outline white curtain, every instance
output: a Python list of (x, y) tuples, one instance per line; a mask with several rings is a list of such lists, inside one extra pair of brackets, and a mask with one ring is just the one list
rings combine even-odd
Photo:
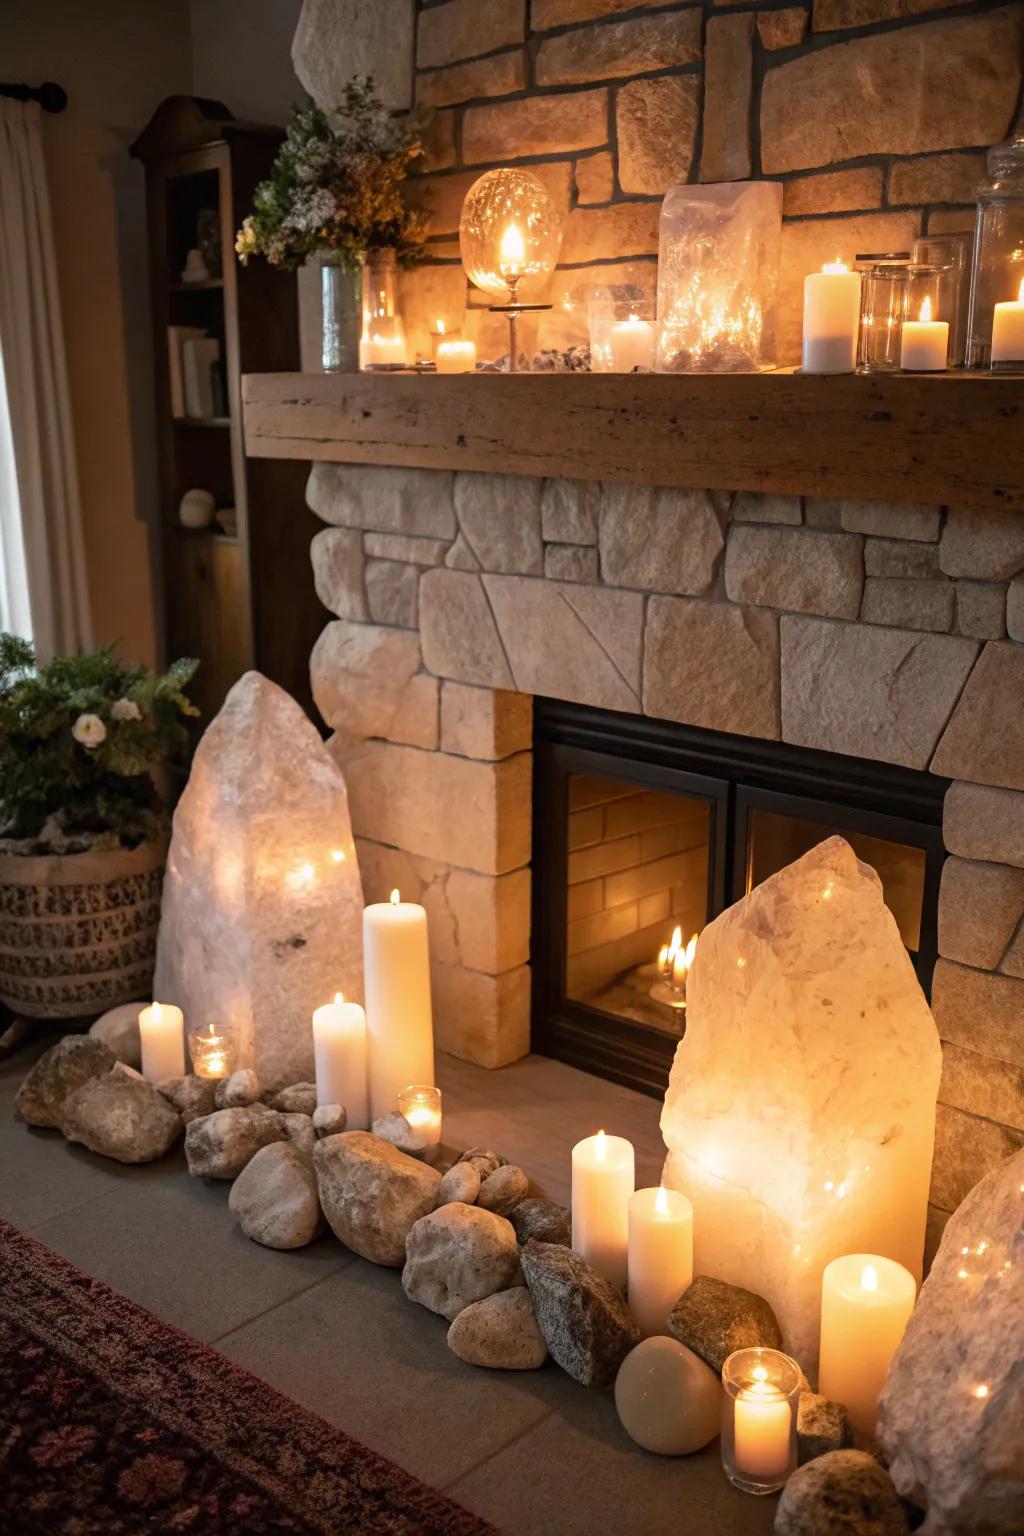
[(0, 458), (0, 565), (4, 618), (23, 634), (28, 627), (40, 658), (90, 645), (91, 635), (80, 508), (51, 216), (42, 148), (39, 105), (0, 98), (0, 397)]

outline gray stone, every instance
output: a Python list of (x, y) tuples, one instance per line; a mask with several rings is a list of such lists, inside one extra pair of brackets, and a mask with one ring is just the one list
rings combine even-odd
[(939, 952), (946, 958), (986, 970), (997, 967), (1024, 914), (1024, 870), (1010, 866), (949, 857), (943, 865), (940, 891), (938, 925)]
[(582, 545), (596, 545), (598, 541), (597, 521), (602, 489), (598, 483), (552, 477), (544, 482), (541, 504), (542, 536), (546, 542)]
[(1024, 794), (978, 784), (954, 783), (947, 792), (943, 808), (943, 831), (945, 846), (949, 852), (967, 858), (1006, 863), (1024, 869)]
[(1020, 708), (1024, 692), (1024, 648), (1010, 643), (988, 642), (984, 648), (956, 704), (930, 764), (931, 772), (950, 778), (959, 778), (1010, 789), (1024, 789), (1024, 709)]
[(407, 1236), (415, 1223), (434, 1208), (441, 1176), (432, 1168), (408, 1156), (368, 1132), (352, 1131), (318, 1139), (313, 1154), (321, 1206), (336, 1237), (357, 1254), (378, 1264), (398, 1268), (405, 1263)]
[(701, 19), (695, 11), (687, 10), (678, 15), (641, 17), (586, 30), (576, 29), (542, 41), (537, 56), (537, 84), (542, 86), (585, 83), (599, 79), (629, 77), (699, 62), (701, 55)]
[(283, 1113), (295, 1113), (312, 1117), (317, 1107), (317, 1091), (315, 1081), (301, 1081), (289, 1085), (266, 1097), (267, 1106)]
[(286, 1141), (287, 1133), (282, 1116), (259, 1103), (248, 1106), (216, 1110), (211, 1114), (192, 1120), (186, 1128), (185, 1151), (190, 1174), (197, 1177), (232, 1180), (237, 1177), (257, 1151), (270, 1143)]
[(181, 1134), (182, 1124), (179, 1115), (155, 1087), (131, 1067), (117, 1061), (106, 1075), (92, 1077), (68, 1095), (64, 1103), (63, 1132), (68, 1141), (81, 1143), (90, 1151), (127, 1164), (137, 1164), (155, 1161), (166, 1153)]
[[(1007, 588), (1001, 583), (981, 582), (960, 580), (955, 583), (958, 632), (976, 639), (989, 640), (1003, 639), (1007, 631), (1007, 611), (1008, 603)], [(1017, 639), (1024, 638), (1024, 633), (1012, 636)]]
[(446, 540), (426, 538), (405, 535), (368, 531), (361, 537), (366, 556), (388, 561), (398, 561), (426, 567), (442, 565), (449, 546)]
[(939, 539), (941, 526), (941, 508), (929, 505), (892, 502), (847, 500), (840, 501), (841, 525), (845, 531), (889, 538), (933, 542)]
[(936, 1131), (930, 1195), (933, 1203), (945, 1212), (952, 1210), (966, 1197), (977, 1182), (1024, 1147), (1024, 1133), (939, 1103), (936, 1113)]
[(947, 1224), (940, 1247), (889, 1371), (879, 1404), (879, 1438), (898, 1492), (929, 1511), (929, 1528), (939, 1532), (985, 1532), (989, 1536), (1017, 1536), (1024, 1507), (1024, 1469), (1020, 1458), (1022, 1417), (1021, 1324), (1024, 1313), (1024, 1224), (1021, 1219), (1024, 1152), (1020, 1153), (987, 1175), (971, 1192)]
[(238, 1216), (242, 1230), (248, 1238), (270, 1248), (288, 1250), (306, 1246), (324, 1231), (324, 1223), (318, 1200), (316, 1181), (309, 1159), (290, 1142), (277, 1142), (258, 1150), (233, 1184), (229, 1196), (229, 1209)]
[(146, 1006), (145, 1002), (139, 1001), (120, 1005), (106, 1012), (92, 1024), (89, 1030), (89, 1036), (100, 1041), (107, 1046), (116, 1059), (137, 1070), (141, 1070), (141, 1045), (138, 1020), (141, 1009)]
[(106, 1044), (90, 1035), (66, 1035), (40, 1057), (20, 1086), (15, 1097), (15, 1108), (18, 1115), (29, 1124), (44, 1127), (62, 1127), (66, 1098), (91, 1079), (107, 1074), (115, 1064), (115, 1056)]
[(772, 612), (707, 601), (654, 596), (649, 600), (644, 655), (643, 713), (710, 729), (777, 740), (780, 734), (778, 617)]
[(515, 1370), (536, 1369), (545, 1363), (548, 1350), (537, 1323), (531, 1298), (526, 1287), (519, 1286), (495, 1293), (464, 1308), (452, 1323), (447, 1336), (448, 1347), (466, 1363), (482, 1367)]
[(532, 1238), (541, 1243), (571, 1247), (571, 1216), (568, 1209), (550, 1200), (538, 1198), (527, 1198), (518, 1203), (509, 1216), (519, 1243), (524, 1244)]
[(725, 540), (708, 492), (620, 485), (603, 486), (599, 530), (601, 569), (605, 581), (613, 585), (687, 595), (705, 593), (712, 585)]
[(414, 565), (388, 560), (371, 559), (366, 562), (365, 579), (370, 616), (375, 623), (415, 630), (418, 620), (418, 593), (419, 569)]
[(455, 482), (454, 502), (461, 532), (484, 571), (531, 575), (543, 575), (543, 551), (540, 510), (543, 482), (539, 478), (486, 473), (458, 472)]
[(356, 621), (366, 621), (369, 617), (364, 578), (365, 565), (362, 533), (358, 528), (331, 528), (320, 529), (311, 542), (310, 551), (316, 594), (329, 611), (340, 617)]
[(1006, 627), (1011, 639), (1024, 643), (1024, 574), (1019, 574), (1010, 582), (1006, 596)]
[(289, 1141), (300, 1153), (311, 1159), (317, 1136), (311, 1116), (300, 1112), (283, 1112), (281, 1117)]
[(443, 1175), (438, 1191), (437, 1202), (438, 1207), (451, 1203), (474, 1204), (480, 1191), (481, 1179), (478, 1170), (472, 1163), (459, 1161)]
[(599, 580), (599, 559), (597, 549), (592, 546), (557, 544), (549, 544), (544, 549), (544, 573), (547, 579), (595, 583)]
[(705, 1275), (697, 1275), (676, 1303), (668, 1319), (669, 1332), (719, 1374), (728, 1355), (738, 1349), (759, 1346), (781, 1350), (782, 1333), (772, 1308), (764, 1298), (748, 1290)]
[(472, 572), (477, 572), (481, 569), (480, 563), (463, 534), (460, 532), (446, 553), (444, 564), (449, 569)]
[(789, 528), (741, 525), (731, 528), (726, 552), (725, 581), (727, 595), (732, 601), (839, 618), (856, 618), (860, 610), (864, 581), (861, 541), (853, 535), (838, 533), (810, 533)]
[(261, 1099), (263, 1090), (257, 1073), (252, 1068), (243, 1068), (235, 1071), (226, 1078), (215, 1082), (214, 1107), (218, 1109), (243, 1107), (255, 1103)]
[(320, 462), (313, 465), (307, 488), (307, 504), (323, 520), (334, 525), (444, 539), (455, 538), (456, 526), (453, 498), (453, 472), (377, 466), (343, 465)]
[(920, 635), (897, 629), (833, 622), (811, 617), (783, 616), (781, 620), (782, 670), (782, 738), (790, 743), (926, 769), (936, 742), (966, 680), (977, 652), (977, 643), (963, 637)]
[(506, 1217), (510, 1216), (518, 1204), (528, 1195), (529, 1181), (522, 1169), (514, 1165), (506, 1165), (489, 1174), (481, 1183), (477, 1201), (480, 1207)]
[(425, 573), (420, 584), (420, 629), (424, 663), (435, 675), (466, 683), (512, 691), (516, 685), (480, 577), (467, 571), (436, 569)]
[(458, 1162), (471, 1164), (479, 1175), (482, 1181), (499, 1168), (507, 1165), (507, 1160), (502, 1156), (492, 1149), (479, 1146), (474, 1146), (461, 1154)]
[(1024, 1068), (1024, 1034), (1019, 1027), (1024, 1014), (1024, 981), (967, 967), (945, 959), (939, 959), (933, 975), (932, 1010), (942, 1039), (1005, 1062)]
[(732, 521), (744, 523), (798, 525), (802, 522), (801, 497), (751, 492), (739, 492), (732, 505), (731, 515)]
[(400, 1112), (394, 1111), (374, 1119), (372, 1123), (372, 1134), (410, 1156), (422, 1158), (427, 1146), (426, 1139), (423, 1134), (417, 1131)]
[(873, 577), (908, 578), (928, 579), (941, 576), (938, 544), (904, 539), (867, 537), (864, 549), (866, 576)]
[(458, 60), (495, 50), (522, 41), (524, 37), (525, 11), (522, 5), (509, 5), (503, 0), (454, 0), (451, 4), (425, 18), (420, 25), (417, 41), (417, 64), (420, 69), (451, 64)]
[(601, 1388), (610, 1387), (624, 1358), (641, 1338), (621, 1293), (567, 1246), (529, 1240), (521, 1250), (522, 1271), (533, 1303), (538, 1327), (554, 1360), (580, 1385)]
[(906, 1516), (890, 1477), (876, 1459), (864, 1450), (842, 1449), (830, 1451), (798, 1468), (782, 1491), (773, 1528), (776, 1536), (902, 1536), (909, 1530)]
[(955, 609), (955, 592), (952, 583), (942, 580), (895, 578), (868, 578), (864, 585), (863, 604), (860, 616), (863, 622), (930, 632), (947, 633), (952, 627)]
[[(662, 196), (674, 182), (686, 180), (691, 166), (700, 111), (700, 80), (694, 75), (631, 79), (616, 92), (615, 107), (620, 185), (625, 192)], [(595, 29), (577, 35), (589, 38)]]
[(373, 736), (431, 749), (437, 746), (437, 690), (435, 681), (418, 675), (422, 661), (418, 636), (396, 629), (339, 620), (327, 625), (318, 638), (310, 660), (310, 676), (314, 700), (325, 722), (335, 730), (347, 747)]
[(412, 104), (413, 46), (415, 16), (415, 0), (304, 0), (290, 49), (295, 72), (306, 91), (323, 110), (330, 112), (336, 108), (353, 74), (372, 76), (376, 90), (387, 105), (400, 110)]
[(158, 1086), (159, 1091), (177, 1111), (185, 1127), (194, 1120), (214, 1112), (217, 1080), (201, 1078), (192, 1074), (162, 1081)]
[(949, 576), (991, 580), (1009, 579), (1024, 568), (1024, 513), (1000, 508), (979, 508), (949, 507), (940, 547), (940, 558), (943, 571)]
[(469, 1305), (513, 1285), (518, 1269), (518, 1251), (513, 1228), (503, 1217), (477, 1207), (451, 1202), (420, 1218), (409, 1231), (402, 1280), (407, 1297), (452, 1321)]
[(982, 1115), (1009, 1128), (1024, 1132), (1024, 1069), (959, 1046), (946, 1041), (943, 1045), (943, 1067), (939, 1096), (945, 1107), (960, 1110), (970, 1115)]
[(798, 1463), (802, 1465), (829, 1452), (847, 1448), (852, 1445), (852, 1434), (846, 1409), (843, 1405), (814, 1392), (804, 1391), (799, 1395), (797, 1415), (797, 1433)]
[(325, 1104), (316, 1106), (312, 1117), (315, 1133), (318, 1138), (339, 1134), (345, 1130), (347, 1122), (347, 1112), (344, 1106), (337, 1104)]

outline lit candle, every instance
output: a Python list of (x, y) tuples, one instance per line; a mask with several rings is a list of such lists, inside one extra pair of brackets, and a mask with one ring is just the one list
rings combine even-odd
[(792, 1410), (787, 1397), (767, 1379), (768, 1372), (764, 1366), (755, 1366), (751, 1373), (753, 1380), (740, 1390), (734, 1402), (734, 1458), (737, 1475), (754, 1484), (774, 1486), (785, 1481), (791, 1469), (791, 1445), (793, 1429)]
[(194, 1076), (206, 1079), (221, 1079), (230, 1075), (231, 1067), (229, 1040), (223, 1035), (218, 1033), (212, 1022), (206, 1031), (190, 1032), (188, 1038), (189, 1050)]
[(347, 1110), (347, 1129), (364, 1130), (370, 1126), (367, 1072), (367, 1035), (365, 1009), (354, 1003), (345, 1003), (341, 993), (336, 993), (333, 1002), (317, 1007), (312, 1017), (317, 1105), (340, 1104)]
[(624, 1138), (607, 1135), (600, 1129), (597, 1135), (578, 1142), (572, 1152), (572, 1248), (609, 1282), (623, 1290), (628, 1276), (629, 1204), (635, 1186), (635, 1159), (633, 1145)]
[(859, 273), (851, 271), (839, 260), (824, 265), (821, 272), (808, 274), (804, 282), (803, 337), (802, 367), (804, 372), (823, 374), (851, 373), (855, 370), (860, 314), (861, 278)]
[(154, 1001), (152, 1005), (141, 1010), (139, 1017), (142, 1069), (143, 1075), (153, 1084), (185, 1075), (184, 1019), (182, 1011), (179, 1007)]
[(845, 1405), (855, 1434), (863, 1440), (874, 1439), (878, 1400), (888, 1368), (914, 1307), (916, 1287), (914, 1276), (896, 1261), (872, 1255), (856, 1254), (837, 1258), (827, 1265), (823, 1272), (819, 1378), (819, 1391), (826, 1397)]
[(628, 1301), (630, 1310), (644, 1336), (668, 1335), (667, 1319), (675, 1303), (691, 1283), (693, 1276), (693, 1206), (683, 1194), (660, 1187), (636, 1191), (628, 1202)]
[(360, 344), (360, 366), (364, 368), (387, 365), (405, 365), (407, 361), (406, 342), (401, 322), (396, 320), (389, 323), (395, 328), (387, 333), (379, 330), (372, 331), (363, 337)]
[(398, 890), (392, 890), (389, 903), (375, 903), (365, 907), (363, 933), (368, 1062), (371, 1118), (375, 1118), (393, 1111), (399, 1092), (410, 1082), (433, 1084), (434, 1062), (427, 915), (422, 905), (401, 901)]
[(609, 342), (611, 350), (613, 371), (630, 372), (636, 367), (651, 369), (654, 365), (656, 338), (655, 327), (650, 323), (632, 314), (628, 320), (617, 323), (611, 327)]
[(1024, 279), (1022, 279), (1017, 299), (996, 303), (994, 307), (991, 354), (991, 364), (1011, 364), (1018, 370), (1024, 370)]
[(523, 275), (525, 259), (525, 246), (521, 232), (515, 223), (510, 223), (503, 235), (500, 243), (499, 262), (499, 271), (511, 288)]
[(903, 371), (944, 371), (947, 366), (947, 359), (949, 324), (945, 321), (932, 320), (931, 298), (927, 297), (923, 301), (918, 321), (905, 320), (902, 327), (900, 365)]
[(438, 373), (451, 374), (474, 370), (476, 365), (476, 347), (473, 341), (453, 338), (438, 342), (436, 350), (436, 364)]
[(426, 1149), (423, 1155), (426, 1162), (434, 1162), (441, 1142), (442, 1128), (442, 1091), (431, 1085), (414, 1084), (407, 1087), (398, 1096), (398, 1109), (409, 1124), (424, 1140)]

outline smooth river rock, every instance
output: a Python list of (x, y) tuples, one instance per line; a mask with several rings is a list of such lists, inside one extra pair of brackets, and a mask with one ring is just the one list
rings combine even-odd
[(640, 1341), (639, 1331), (629, 1312), (622, 1294), (593, 1270), (579, 1255), (561, 1245), (540, 1243), (531, 1238), (520, 1252), (522, 1269), (542, 1335), (554, 1360), (575, 1380), (583, 1386), (610, 1387), (624, 1358)]
[(517, 1204), (509, 1216), (520, 1244), (525, 1244), (531, 1237), (542, 1243), (552, 1243), (571, 1247), (571, 1215), (568, 1209), (552, 1201), (539, 1198), (526, 1198)]
[(188, 784), (176, 808), (164, 883), (154, 986), (157, 997), (182, 1007), (188, 1020), (232, 1019), (238, 1066), (254, 1068), (266, 1092), (313, 1079), (312, 1010), (339, 990), (355, 1002), (362, 999), (362, 887), (353, 845), (345, 780), (314, 726), (288, 694), (257, 672), (248, 672), (232, 687), (220, 712), (207, 727), (194, 756)]
[(66, 1098), (62, 1131), (69, 1141), (81, 1143), (93, 1152), (124, 1163), (136, 1164), (154, 1161), (166, 1153), (182, 1133), (181, 1117), (154, 1086), (132, 1068), (118, 1061), (107, 1075), (91, 1078)]
[(372, 1120), (372, 1134), (410, 1156), (421, 1158), (426, 1149), (427, 1145), (425, 1136), (414, 1128), (401, 1112), (393, 1111)]
[(311, 1160), (313, 1151), (317, 1138), (316, 1132), (311, 1115), (297, 1112), (283, 1112), (281, 1117), (289, 1142)]
[(34, 1126), (60, 1128), (63, 1124), (65, 1103), (69, 1095), (93, 1078), (109, 1073), (115, 1064), (115, 1055), (103, 1042), (88, 1035), (67, 1035), (46, 1051), (36, 1062), (18, 1089), (15, 1099), (15, 1109), (22, 1119)]
[(773, 1528), (777, 1536), (903, 1536), (908, 1530), (907, 1518), (890, 1477), (874, 1457), (865, 1451), (846, 1449), (830, 1452), (811, 1461), (792, 1474), (782, 1492)]
[(781, 1349), (782, 1335), (775, 1313), (764, 1299), (752, 1292), (705, 1275), (697, 1275), (676, 1303), (668, 1319), (669, 1330), (677, 1340), (692, 1350), (716, 1372), (720, 1373), (727, 1356), (739, 1349), (757, 1346)]
[(537, 1324), (532, 1301), (526, 1287), (519, 1286), (495, 1293), (464, 1308), (452, 1323), (447, 1336), (448, 1345), (458, 1357), (468, 1364), (484, 1367), (513, 1370), (538, 1369), (547, 1359), (547, 1347)]
[(347, 1122), (347, 1112), (344, 1106), (337, 1104), (326, 1104), (317, 1106), (313, 1112), (312, 1119), (315, 1132), (318, 1138), (342, 1133), (346, 1128)]
[(452, 1321), (469, 1305), (515, 1284), (519, 1268), (519, 1254), (514, 1231), (504, 1218), (477, 1207), (451, 1202), (418, 1219), (408, 1234), (402, 1281), (406, 1296)]
[(476, 1169), (482, 1181), (488, 1177), (492, 1172), (505, 1165), (507, 1160), (496, 1152), (488, 1148), (476, 1146), (464, 1152), (458, 1159), (459, 1163), (469, 1163)]
[(508, 1217), (529, 1192), (529, 1181), (522, 1169), (514, 1165), (506, 1165), (494, 1171), (482, 1181), (477, 1202), (483, 1209)]
[(674, 1339), (659, 1336), (645, 1339), (626, 1356), (615, 1379), (615, 1406), (624, 1429), (645, 1450), (664, 1455), (688, 1455), (708, 1444), (720, 1432), (722, 1393), (720, 1379), (697, 1355)]
[(197, 1118), (211, 1114), (215, 1108), (216, 1080), (201, 1078), (193, 1074), (160, 1081), (158, 1091), (178, 1112), (185, 1127)]
[(889, 1256), (920, 1276), (941, 1066), (938, 1032), (877, 876), (841, 837), (831, 837), (759, 885), (702, 930), (688, 984), (687, 1028), (677, 1048), (660, 1125), (669, 1152), (662, 1179), (694, 1203), (695, 1270), (740, 1287), (754, 1282), (782, 1327), (783, 1346), (813, 1379), (818, 1357), (822, 1268), (839, 1255), (860, 1252)]
[(316, 1238), (324, 1228), (311, 1161), (290, 1142), (278, 1142), (262, 1147), (252, 1158), (232, 1185), (229, 1197), (229, 1208), (238, 1216), (242, 1230), (250, 1239), (270, 1248), (288, 1250), (306, 1246)]
[(968, 1195), (946, 1225), (940, 1247), (890, 1369), (879, 1405), (879, 1438), (898, 1492), (929, 1510), (929, 1531), (941, 1536), (980, 1531), (987, 1536), (1017, 1536), (1024, 1527), (1024, 1149), (987, 1175)]
[(90, 1027), (89, 1036), (103, 1042), (112, 1052), (116, 1059), (137, 1070), (141, 1070), (141, 1043), (138, 1021), (140, 1011), (148, 1004), (144, 1001), (137, 1001), (116, 1006), (102, 1015)]
[(322, 1209), (336, 1237), (360, 1256), (384, 1266), (402, 1268), (406, 1259), (406, 1240), (413, 1225), (434, 1208), (441, 1176), (434, 1169), (365, 1131), (351, 1131), (319, 1139), (314, 1149), (314, 1164)]
[(185, 1151), (190, 1175), (229, 1180), (236, 1178), (259, 1149), (271, 1143), (285, 1141), (288, 1135), (281, 1116), (260, 1103), (247, 1106), (222, 1109), (192, 1121), (186, 1128)]
[(481, 1185), (481, 1180), (476, 1168), (470, 1163), (458, 1162), (443, 1175), (438, 1191), (437, 1201), (438, 1207), (451, 1203), (474, 1204), (479, 1193)]

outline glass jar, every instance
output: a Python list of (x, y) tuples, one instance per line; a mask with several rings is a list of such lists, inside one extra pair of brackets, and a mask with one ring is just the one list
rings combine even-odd
[(398, 276), (396, 252), (391, 248), (367, 251), (363, 268), (362, 301), (362, 336), (360, 346), (360, 367), (364, 369), (383, 369), (403, 367), (407, 364), (406, 342), (403, 325), (398, 308)]
[(797, 1466), (797, 1410), (803, 1375), (796, 1361), (777, 1350), (759, 1346), (734, 1351), (721, 1367), (723, 1388), (721, 1450), (723, 1467), (729, 1480), (742, 1491), (757, 1494), (769, 1494), (781, 1489)]
[(326, 260), (321, 265), (321, 353), (322, 367), (325, 372), (356, 372), (359, 367), (359, 343), (361, 323), (361, 277), (358, 270), (353, 271), (334, 261)]
[(588, 322), (592, 372), (631, 372), (635, 369), (653, 371), (656, 358), (657, 334), (654, 303), (637, 292), (637, 296), (619, 297), (610, 290), (597, 290), (588, 300)]
[(1024, 299), (1024, 129), (1020, 129), (1006, 142), (991, 148), (987, 161), (989, 178), (979, 191), (974, 240), (967, 346), (967, 365), (975, 369), (990, 365), (994, 310), (997, 303)]
[(971, 237), (966, 232), (919, 237), (914, 243), (912, 250), (912, 265), (934, 267), (939, 275), (936, 291), (937, 314), (948, 321), (950, 327), (947, 360), (948, 367), (963, 367), (965, 363), (967, 314), (969, 295)]
[(232, 1032), (227, 1026), (211, 1024), (207, 1026), (188, 1030), (188, 1045), (193, 1074), (198, 1078), (219, 1080), (230, 1076), (234, 1068), (234, 1042)]
[(433, 1164), (440, 1152), (442, 1129), (442, 1091), (433, 1085), (415, 1084), (406, 1087), (398, 1093), (398, 1109), (412, 1128), (424, 1140), (424, 1149), (421, 1155), (425, 1162)]
[(862, 372), (892, 372), (899, 371), (902, 327), (907, 310), (909, 252), (891, 252), (887, 253), (862, 253), (855, 256), (855, 267), (861, 274), (861, 314), (858, 353), (858, 370)]

